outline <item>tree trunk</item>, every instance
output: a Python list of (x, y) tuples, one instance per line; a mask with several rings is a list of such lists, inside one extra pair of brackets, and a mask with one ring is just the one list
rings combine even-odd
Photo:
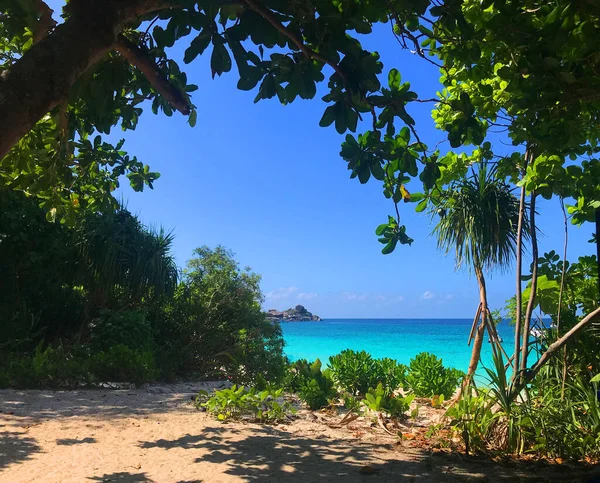
[(524, 185), (521, 189), (517, 233), (516, 262), (516, 300), (515, 329), (513, 369), (513, 379), (517, 377), (519, 369), (520, 346), (522, 318), (522, 287), (521, 283), (522, 271), (522, 257), (523, 223), (525, 211), (525, 197), (526, 191)]
[(68, 95), (73, 84), (86, 70), (114, 47), (118, 35), (125, 25), (143, 14), (170, 6), (168, 0), (72, 0), (68, 5), (69, 17), (50, 34), (34, 45), (6, 71), (0, 77), (0, 157), (0, 161), (18, 141), (34, 127), (36, 123), (52, 109), (68, 100)]
[[(564, 246), (562, 262), (561, 279), (560, 284), (557, 316), (556, 327), (557, 337), (559, 336), (561, 323), (562, 304), (566, 272), (566, 266), (568, 243), (568, 220), (563, 197), (561, 195), (560, 199), (560, 203), (563, 215), (564, 225)], [(563, 349), (563, 368), (561, 386), (561, 400), (564, 399), (567, 374), (567, 351), (566, 346)]]
[(559, 333), (561, 324), (562, 302), (564, 292), (564, 288), (566, 272), (566, 265), (568, 245), (568, 221), (564, 202), (564, 198), (560, 197), (560, 203), (563, 215), (564, 225), (564, 240), (563, 251), (562, 266), (560, 283), (558, 304), (556, 325), (557, 333)]
[(597, 262), (598, 262), (597, 266), (598, 286), (598, 299), (600, 302), (600, 208), (596, 208), (595, 213), (595, 226), (597, 258)]
[(537, 287), (538, 257), (538, 250), (536, 233), (535, 212), (536, 193), (533, 189), (531, 193), (530, 210), (530, 232), (532, 251), (532, 277), (530, 294), (523, 323), (522, 345), (521, 349), (520, 372), (523, 373), (527, 368), (527, 363), (529, 348), (529, 342), (531, 323), (531, 319), (535, 302)]
[(480, 269), (476, 268), (475, 270), (480, 292), (481, 321), (477, 329), (475, 334), (471, 356), (467, 373), (465, 377), (459, 394), (464, 393), (469, 387), (476, 371), (481, 357), (481, 352), (484, 340), (489, 310), (487, 300), (487, 294), (484, 276)]

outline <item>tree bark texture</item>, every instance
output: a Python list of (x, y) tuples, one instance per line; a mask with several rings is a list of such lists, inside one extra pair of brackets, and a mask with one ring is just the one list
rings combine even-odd
[(51, 33), (35, 44), (0, 77), (0, 159), (53, 108), (67, 101), (72, 85), (87, 69), (113, 48), (119, 34), (125, 25), (141, 15), (170, 6), (166, 0), (73, 0), (68, 5), (69, 17)]
[(461, 388), (461, 393), (468, 389), (469, 386), (477, 369), (481, 356), (481, 352), (485, 336), (485, 331), (487, 324), (487, 319), (489, 316), (489, 310), (487, 300), (487, 295), (485, 279), (481, 270), (476, 268), (475, 270), (480, 292), (480, 308), (477, 313), (477, 314), (481, 316), (481, 320), (475, 332), (472, 351), (468, 369)]

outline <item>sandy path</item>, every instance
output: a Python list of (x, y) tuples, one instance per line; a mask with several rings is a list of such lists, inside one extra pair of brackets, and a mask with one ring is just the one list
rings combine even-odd
[[(397, 445), (394, 440), (376, 429), (333, 429), (319, 422), (307, 411), (291, 424), (277, 427), (239, 423), (222, 424), (191, 407), (190, 398), (200, 386), (187, 384), (127, 390), (82, 390), (65, 392), (0, 390), (0, 482), (69, 482), (104, 481), (173, 483), (262, 481), (285, 482), (351, 482), (538, 481), (589, 481), (562, 474), (541, 478), (538, 469), (534, 479), (529, 478), (533, 472), (447, 457), (435, 456)], [(377, 474), (367, 475), (362, 473), (368, 464)]]

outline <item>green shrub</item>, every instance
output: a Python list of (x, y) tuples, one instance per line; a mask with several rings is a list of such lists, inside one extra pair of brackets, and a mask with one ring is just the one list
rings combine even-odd
[(152, 380), (156, 377), (156, 369), (152, 352), (135, 350), (123, 345), (116, 345), (107, 350), (94, 354), (90, 362), (91, 366), (91, 371), (100, 381), (121, 382), (131, 382), (139, 384)]
[(344, 406), (348, 411), (352, 411), (359, 412), (361, 407), (361, 400), (358, 398), (354, 396), (348, 394), (344, 394), (343, 397), (343, 404)]
[(194, 256), (188, 263), (182, 279), (174, 295), (159, 312), (149, 312), (156, 333), (157, 355), (163, 374), (172, 377), (180, 375), (191, 376), (229, 378), (235, 382), (254, 386), (259, 375), (271, 383), (279, 383), (283, 377), (286, 361), (283, 352), (283, 336), (279, 324), (267, 321), (261, 307), (260, 277), (247, 268), (241, 268), (229, 250), (219, 246), (213, 250), (202, 246), (194, 251)]
[(300, 398), (306, 403), (311, 410), (316, 410), (328, 405), (330, 400), (334, 398), (337, 394), (333, 386), (333, 381), (327, 377), (320, 379), (312, 378), (304, 382), (299, 393)]
[(227, 357), (223, 365), (226, 374), (233, 382), (256, 385), (261, 380), (266, 380), (271, 384), (280, 385), (284, 377), (287, 360), (282, 351), (283, 343), (281, 328), (278, 323), (274, 324), (265, 320), (252, 329), (240, 329), (234, 344), (234, 348), (226, 353)]
[(447, 368), (443, 366), (443, 361), (434, 355), (426, 352), (422, 352), (411, 359), (410, 363), (404, 384), (404, 389), (409, 390), (418, 397), (429, 397), (442, 395), (446, 398), (452, 397), (465, 373), (453, 368)]
[(318, 358), (313, 364), (303, 359), (291, 364), (285, 378), (286, 388), (290, 391), (298, 394), (311, 410), (319, 409), (329, 404), (330, 400), (335, 398), (337, 394), (330, 371), (326, 370), (321, 371), (322, 363)]
[(450, 425), (461, 438), (465, 447), (467, 454), (481, 452), (485, 450), (489, 444), (490, 434), (490, 429), (494, 421), (494, 416), (490, 409), (491, 405), (490, 400), (484, 391), (478, 396), (473, 396), (469, 394), (465, 394), (454, 404), (449, 408), (446, 414), (450, 421)]
[(247, 389), (242, 386), (234, 386), (230, 388), (216, 391), (210, 395), (205, 391), (200, 391), (195, 401), (197, 409), (204, 408), (211, 414), (221, 421), (240, 418), (249, 415), (258, 421), (272, 423), (285, 421), (289, 415), (295, 412), (289, 402), (282, 400), (283, 388), (258, 391), (254, 388)]
[(41, 342), (32, 354), (20, 354), (12, 353), (2, 354), (2, 362), (0, 366), (0, 387), (32, 388), (39, 387), (70, 387), (75, 386), (82, 382), (90, 382), (94, 379), (89, 370), (89, 354), (82, 346), (74, 347), (68, 350), (60, 346), (55, 348), (50, 346), (44, 348)]
[(0, 354), (2, 358), (0, 373), (0, 387), (7, 388), (7, 387), (24, 388), (32, 388), (38, 385), (33, 368), (31, 356), (24, 356), (12, 353), (7, 354)]
[(118, 312), (109, 310), (103, 310), (99, 317), (93, 320), (90, 331), (91, 343), (94, 349), (98, 351), (104, 351), (112, 347), (120, 345), (128, 347), (134, 350), (147, 351), (152, 349), (153, 345), (153, 335), (152, 328), (142, 312), (131, 310)]
[(388, 388), (384, 388), (380, 382), (375, 389), (370, 388), (366, 394), (363, 403), (367, 408), (373, 411), (385, 413), (394, 418), (404, 417), (406, 412), (410, 409), (410, 405), (414, 399), (414, 395), (409, 395), (405, 397), (393, 395)]
[(336, 355), (329, 358), (329, 363), (335, 383), (344, 391), (352, 395), (364, 396), (370, 388), (376, 387), (379, 382), (392, 393), (401, 386), (405, 378), (406, 367), (391, 358), (373, 359), (370, 354), (364, 351), (359, 352), (348, 349)]
[(383, 383), (384, 389), (388, 388), (391, 394), (405, 384), (407, 367), (403, 364), (399, 364), (396, 360), (389, 358), (381, 358), (383, 359), (376, 360), (377, 370), (379, 378), (379, 382)]
[(364, 395), (370, 387), (376, 386), (379, 374), (376, 371), (376, 365), (371, 355), (364, 351), (359, 352), (348, 349), (336, 355), (329, 357), (329, 366), (331, 370), (334, 381), (342, 390), (354, 395)]
[(310, 368), (311, 364), (305, 359), (300, 359), (292, 363), (287, 364), (283, 381), (284, 388), (291, 393), (298, 393), (303, 383), (306, 376), (310, 374)]

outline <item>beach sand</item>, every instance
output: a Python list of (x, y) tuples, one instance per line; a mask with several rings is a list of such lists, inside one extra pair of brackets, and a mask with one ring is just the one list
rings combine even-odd
[(479, 481), (483, 482), (552, 481), (588, 481), (568, 471), (549, 466), (515, 464), (501, 465), (481, 458), (473, 459), (410, 447), (410, 441), (400, 442), (369, 420), (361, 419), (341, 428), (329, 427), (341, 418), (302, 411), (288, 424), (272, 426), (241, 422), (221, 423), (194, 408), (190, 400), (199, 389), (214, 387), (220, 383), (184, 384), (151, 386), (135, 389), (106, 389), (66, 391), (0, 390), (0, 481), (9, 483), (30, 482), (89, 482), (98, 481), (180, 483), (203, 482), (383, 482), (428, 482)]

